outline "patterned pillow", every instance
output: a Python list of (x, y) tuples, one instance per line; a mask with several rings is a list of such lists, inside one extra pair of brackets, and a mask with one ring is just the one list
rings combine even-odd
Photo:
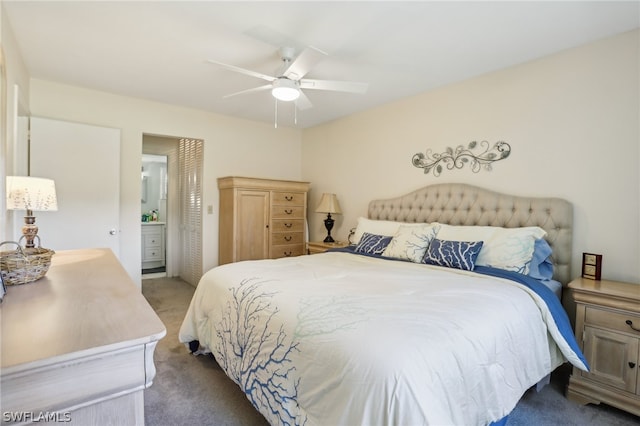
[(430, 243), (435, 236), (439, 228), (438, 224), (425, 224), (421, 226), (413, 226), (401, 225), (384, 251), (383, 256), (411, 261), (417, 263), (421, 263), (427, 249)]
[(437, 239), (433, 239), (424, 257), (423, 263), (453, 268), (470, 271), (474, 269), (476, 260), (483, 245), (483, 241), (471, 242), (441, 240)]
[(370, 234), (365, 232), (362, 236), (354, 251), (360, 253), (377, 255), (381, 255), (384, 251), (393, 237), (389, 236), (379, 235), (374, 234)]

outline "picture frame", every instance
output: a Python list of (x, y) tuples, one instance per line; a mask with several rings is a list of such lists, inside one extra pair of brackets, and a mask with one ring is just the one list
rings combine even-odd
[(603, 256), (599, 254), (587, 253), (583, 253), (582, 270), (582, 277), (585, 278), (595, 280), (601, 280), (602, 258)]

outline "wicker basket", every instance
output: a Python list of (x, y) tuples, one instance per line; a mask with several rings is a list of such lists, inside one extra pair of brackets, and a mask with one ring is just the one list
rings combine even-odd
[(12, 244), (17, 246), (16, 250), (4, 251), (0, 251), (0, 272), (5, 285), (15, 285), (26, 284), (37, 280), (43, 277), (48, 270), (51, 263), (51, 257), (55, 253), (53, 250), (42, 248), (38, 243), (38, 247), (30, 248), (23, 248), (18, 242), (10, 241), (0, 242), (0, 247), (6, 244)]

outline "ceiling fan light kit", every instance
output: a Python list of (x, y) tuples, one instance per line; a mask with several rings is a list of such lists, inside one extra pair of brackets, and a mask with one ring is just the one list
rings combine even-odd
[[(270, 89), (273, 97), (277, 100), (287, 102), (295, 101), (295, 111), (310, 109), (312, 105), (303, 89), (352, 93), (365, 93), (368, 87), (367, 83), (347, 81), (317, 80), (303, 78), (315, 65), (327, 56), (325, 52), (313, 47), (309, 46), (294, 58), (294, 48), (285, 47), (280, 49), (282, 69), (274, 75), (269, 75), (213, 60), (207, 61), (232, 71), (267, 81), (268, 84), (225, 95), (225, 99), (233, 96), (258, 92)], [(277, 117), (277, 101), (276, 103), (276, 119)]]
[(285, 77), (281, 77), (273, 82), (273, 87), (271, 92), (274, 98), (278, 99), (278, 100), (287, 102), (297, 100), (300, 96), (300, 90), (295, 82)]

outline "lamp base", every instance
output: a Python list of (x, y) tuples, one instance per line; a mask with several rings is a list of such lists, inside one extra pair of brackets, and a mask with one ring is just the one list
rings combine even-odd
[(329, 214), (328, 212), (327, 217), (324, 221), (325, 227), (327, 230), (327, 236), (323, 241), (326, 243), (332, 243), (336, 241), (331, 237), (331, 231), (334, 225), (334, 221), (331, 217), (331, 216), (330, 212)]
[(35, 248), (34, 240), (37, 236), (39, 230), (37, 225), (35, 225), (35, 217), (32, 213), (31, 210), (27, 210), (27, 214), (24, 218), (24, 225), (22, 228), (22, 233), (25, 240), (26, 241), (25, 246), (27, 248)]

